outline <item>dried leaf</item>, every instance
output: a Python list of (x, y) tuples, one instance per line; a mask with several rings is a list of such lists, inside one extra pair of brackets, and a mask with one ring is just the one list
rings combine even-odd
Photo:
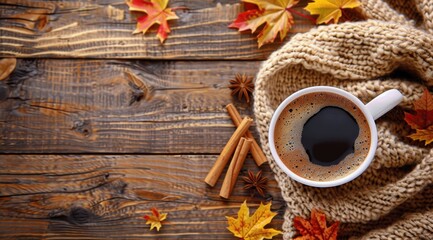
[(414, 140), (425, 141), (425, 145), (427, 145), (433, 142), (433, 125), (428, 128), (424, 130), (422, 129), (417, 129), (416, 132), (408, 136)]
[(260, 31), (258, 35), (258, 44), (259, 48), (265, 44), (273, 42), (279, 33), (279, 35), (281, 40), (283, 40), (294, 23), (293, 15), (290, 13), (290, 9), (300, 1), (298, 0), (241, 0), (245, 3), (251, 3), (250, 5), (246, 5), (246, 11), (239, 14), (237, 18), (229, 27), (232, 28), (236, 28), (242, 31), (251, 30), (253, 34), (259, 27), (264, 26)]
[(14, 70), (16, 66), (16, 59), (14, 58), (4, 58), (0, 60), (0, 81), (6, 79)]
[(161, 222), (166, 219), (167, 215), (167, 213), (159, 213), (159, 212), (156, 208), (152, 208), (151, 211), (152, 211), (152, 215), (145, 215), (144, 217), (147, 221), (146, 220), (146, 224), (151, 224), (150, 229), (151, 230), (156, 227), (157, 231), (159, 231), (162, 225), (162, 223)]
[(414, 102), (414, 106), (415, 114), (405, 112), (405, 117), (404, 119), (409, 126), (417, 132), (408, 136), (414, 140), (425, 141), (425, 146), (433, 142), (433, 97), (426, 88), (421, 98)]
[(429, 92), (427, 89), (425, 89), (421, 98), (414, 102), (414, 109), (416, 112), (416, 114), (405, 113), (405, 120), (409, 125), (413, 129), (425, 129), (432, 125), (433, 125), (433, 97)]
[(270, 211), (271, 203), (266, 205), (260, 204), (259, 208), (256, 211), (252, 216), (249, 216), (249, 209), (245, 200), (238, 213), (238, 218), (236, 219), (232, 217), (226, 217), (229, 225), (228, 230), (234, 234), (235, 236), (244, 240), (255, 240), (270, 239), (276, 235), (281, 234), (281, 231), (273, 229), (264, 229), (265, 225), (271, 222), (276, 213)]
[(337, 238), (339, 223), (338, 221), (334, 223), (329, 227), (327, 227), (326, 220), (326, 215), (323, 213), (315, 209), (311, 210), (311, 217), (310, 221), (298, 216), (294, 218), (293, 222), (294, 226), (299, 232), (302, 236), (295, 238), (295, 240), (305, 240), (309, 239), (314, 240), (336, 240)]
[(170, 31), (170, 29), (167, 21), (170, 20), (178, 19), (178, 16), (173, 12), (171, 8), (167, 8), (168, 0), (126, 0), (130, 11), (143, 12), (147, 14), (138, 18), (137, 19), (137, 23), (136, 30), (132, 33), (134, 34), (142, 32), (144, 35), (149, 28), (155, 24), (159, 24), (159, 27), (157, 31), (157, 36), (162, 44), (167, 37), (167, 36)]
[(327, 23), (333, 19), (336, 24), (343, 14), (342, 9), (354, 8), (358, 7), (362, 4), (357, 0), (316, 0), (308, 4), (305, 8), (310, 14), (315, 15), (319, 15), (316, 21), (316, 24)]

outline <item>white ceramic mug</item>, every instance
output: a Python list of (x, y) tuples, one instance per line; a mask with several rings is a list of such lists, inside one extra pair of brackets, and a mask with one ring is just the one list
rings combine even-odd
[[(281, 103), (274, 113), (269, 128), (269, 144), (272, 155), (279, 167), (291, 178), (303, 184), (315, 187), (331, 187), (341, 185), (353, 180), (365, 171), (374, 157), (378, 141), (375, 120), (396, 106), (402, 101), (403, 97), (399, 91), (394, 89), (386, 91), (375, 98), (367, 104), (362, 103), (359, 99), (350, 93), (338, 88), (325, 86), (316, 86), (303, 89), (292, 94)], [(348, 99), (357, 106), (359, 107), (368, 123), (371, 135), (371, 140), (368, 153), (363, 162), (358, 166), (356, 170), (341, 178), (328, 181), (314, 181), (300, 176), (291, 171), (282, 161), (276, 149), (274, 136), (276, 123), (283, 110), (294, 100), (306, 94), (313, 93), (319, 93), (323, 92), (336, 94)]]

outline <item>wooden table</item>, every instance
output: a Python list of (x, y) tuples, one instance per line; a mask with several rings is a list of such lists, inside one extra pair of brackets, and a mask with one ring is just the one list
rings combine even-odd
[[(0, 85), (0, 237), (26, 239), (177, 238), (234, 238), (228, 230), (225, 216), (235, 216), (242, 202), (246, 199), (253, 212), (260, 202), (272, 201), (272, 210), (279, 214), (268, 227), (281, 228), (285, 206), (278, 187), (267, 164), (261, 168), (269, 179), (266, 197), (252, 196), (243, 188), (244, 183), (238, 179), (233, 195), (227, 200), (220, 198), (219, 193), (223, 178), (212, 188), (206, 185), (203, 180), (235, 128), (225, 109), (226, 104), (234, 103), (243, 116), (253, 116), (252, 105), (233, 98), (227, 82), (239, 73), (255, 76), (263, 60), (284, 43), (278, 41), (258, 49), (254, 35), (241, 33), (227, 27), (242, 9), (238, 0), (170, 0), (169, 7), (185, 6), (189, 9), (177, 11), (179, 19), (171, 22), (172, 33), (162, 46), (154, 33), (132, 35), (135, 25), (135, 18), (122, 0), (79, 1), (65, 0), (0, 0), (0, 54), (2, 58), (17, 58), (16, 68)], [(153, 206), (169, 214), (160, 232), (150, 231), (143, 218)], [(295, 16), (296, 24), (290, 34), (307, 31), (312, 26), (308, 21)], [(259, 170), (249, 155), (241, 172), (244, 176), (248, 169), (255, 172)], [(258, 141), (258, 135), (254, 125), (250, 128)], [(306, 3), (299, 4), (299, 12)]]

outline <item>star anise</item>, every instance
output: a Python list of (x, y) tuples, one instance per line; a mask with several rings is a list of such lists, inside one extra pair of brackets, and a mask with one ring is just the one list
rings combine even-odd
[(246, 102), (249, 103), (250, 101), (250, 97), (249, 95), (253, 92), (254, 88), (253, 78), (244, 74), (240, 75), (242, 74), (237, 73), (234, 79), (229, 80), (230, 84), (229, 87), (232, 91), (231, 95), (233, 96), (237, 94), (238, 95), (238, 99), (241, 100), (243, 96), (245, 96)]
[(253, 190), (257, 191), (263, 198), (265, 196), (266, 184), (268, 179), (267, 178), (262, 176), (262, 172), (261, 170), (256, 174), (255, 175), (252, 171), (248, 170), (248, 175), (241, 178), (244, 180), (245, 184), (244, 189), (249, 190)]

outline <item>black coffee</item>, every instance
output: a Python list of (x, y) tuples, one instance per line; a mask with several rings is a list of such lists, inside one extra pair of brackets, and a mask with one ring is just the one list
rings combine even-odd
[(304, 95), (293, 101), (283, 110), (276, 123), (274, 135), (275, 147), (280, 158), (287, 167), (293, 172), (301, 177), (316, 181), (328, 181), (338, 179), (346, 176), (358, 168), (358, 167), (365, 159), (369, 152), (371, 141), (371, 136), (369, 126), (362, 111), (353, 103), (349, 100), (336, 94), (323, 92), (324, 93), (312, 93)]
[(343, 109), (338, 107), (324, 107), (309, 119), (304, 125), (302, 132), (301, 142), (308, 155), (311, 162), (322, 166), (335, 165), (339, 163), (348, 155), (354, 152), (355, 141), (359, 134), (359, 127), (352, 115)]

